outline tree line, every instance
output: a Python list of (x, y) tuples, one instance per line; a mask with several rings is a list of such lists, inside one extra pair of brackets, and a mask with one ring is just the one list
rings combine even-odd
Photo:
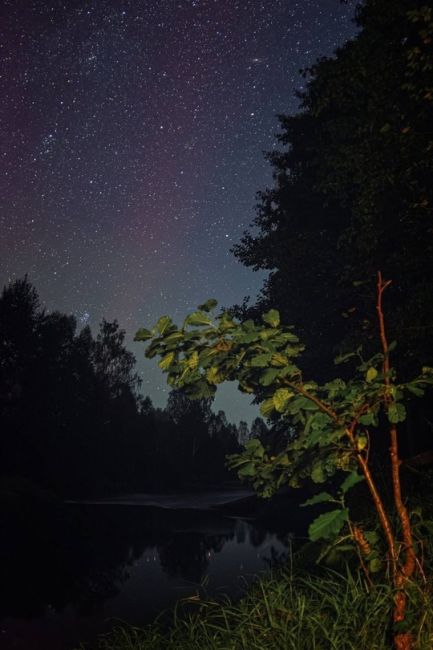
[(358, 5), (355, 18), (359, 33), (338, 50), (333, 58), (323, 58), (302, 73), (306, 80), (305, 90), (299, 93), (300, 107), (296, 114), (280, 115), (279, 150), (268, 154), (273, 173), (274, 184), (258, 194), (257, 212), (251, 228), (234, 248), (234, 255), (247, 267), (270, 271), (258, 301), (252, 305), (246, 301), (234, 311), (243, 317), (254, 317), (271, 308), (278, 308), (283, 322), (292, 323), (307, 347), (305, 361), (324, 377), (333, 370), (333, 356), (352, 347), (361, 337), (367, 347), (375, 338), (375, 319), (370, 310), (375, 298), (376, 273), (379, 269), (393, 282), (388, 292), (389, 337), (401, 341), (394, 359), (402, 379), (419, 369), (420, 363), (433, 363), (433, 185), (431, 181), (433, 174), (433, 9), (425, 0), (368, 0)]
[[(125, 333), (116, 321), (103, 320), (95, 337), (88, 326), (78, 329), (75, 317), (55, 311), (49, 312), (42, 307), (36, 290), (26, 276), (5, 286), (0, 297), (0, 477), (22, 477), (57, 494), (69, 496), (155, 490), (190, 489), (218, 485), (230, 478), (225, 463), (225, 455), (239, 450), (239, 436), (246, 433), (245, 422), (238, 428), (228, 422), (224, 412), (214, 413), (211, 408), (212, 399), (190, 402), (180, 390), (169, 393), (166, 409), (155, 408), (149, 398), (142, 396), (134, 356), (125, 346)], [(259, 417), (252, 429), (257, 433), (267, 433), (267, 427)]]

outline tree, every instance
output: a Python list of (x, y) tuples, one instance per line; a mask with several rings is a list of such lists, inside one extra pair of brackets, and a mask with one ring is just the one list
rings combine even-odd
[(357, 10), (358, 35), (337, 51), (335, 58), (320, 60), (303, 75), (308, 78), (306, 90), (300, 94), (300, 113), (289, 116), (280, 116), (282, 150), (267, 156), (273, 168), (274, 186), (261, 193), (253, 232), (246, 233), (233, 252), (246, 266), (270, 271), (256, 308), (246, 305), (234, 311), (237, 315), (257, 317), (265, 308), (278, 307), (285, 321), (293, 323), (307, 345), (306, 363), (311, 369), (320, 365), (326, 375), (332, 366), (332, 351), (348, 349), (361, 333), (365, 342), (374, 345), (374, 320), (370, 316), (373, 280), (378, 268), (395, 283), (389, 291), (391, 339), (404, 337), (406, 349), (396, 352), (395, 363), (401, 373), (411, 375), (421, 362), (433, 362), (433, 301), (433, 231), (431, 227), (433, 212), (433, 140), (431, 128), (433, 117), (432, 65), (433, 55), (433, 9), (421, 0), (366, 0)]
[[(273, 309), (262, 316), (262, 323), (257, 324), (250, 320), (240, 323), (224, 312), (214, 319), (210, 313), (216, 301), (208, 301), (187, 317), (180, 329), (166, 316), (162, 316), (152, 330), (140, 329), (135, 340), (148, 341), (146, 357), (160, 356), (159, 366), (167, 373), (170, 385), (183, 389), (191, 398), (199, 399), (215, 392), (219, 383), (236, 380), (241, 391), (259, 395), (262, 416), (267, 417), (276, 412), (288, 425), (285, 447), (275, 456), (256, 438), (247, 441), (244, 453), (231, 455), (230, 462), (241, 478), (250, 480), (260, 495), (269, 497), (284, 484), (296, 489), (309, 480), (318, 485), (328, 484), (328, 490), (319, 493), (303, 505), (327, 504), (332, 507), (311, 523), (309, 533), (312, 540), (328, 539), (334, 548), (350, 542), (356, 550), (367, 580), (371, 582), (373, 574), (382, 570), (381, 580), (390, 574), (394, 603), (393, 621), (395, 647), (399, 650), (409, 650), (412, 646), (410, 586), (419, 562), (413, 536), (409, 512), (402, 496), (397, 426), (407, 418), (403, 398), (423, 396), (425, 388), (433, 384), (433, 369), (425, 366), (421, 375), (408, 382), (397, 383), (395, 371), (390, 364), (390, 354), (395, 346), (388, 343), (383, 308), (383, 292), (391, 285), (378, 274), (376, 311), (379, 322), (380, 351), (368, 360), (362, 356), (362, 347), (339, 361), (358, 360), (357, 372), (347, 380), (336, 378), (321, 384), (313, 380), (306, 380), (297, 360), (305, 348), (290, 328), (281, 326), (279, 312)], [(347, 502), (347, 493), (364, 480), (383, 536), (384, 552), (378, 544), (375, 533), (351, 518)], [(385, 434), (383, 420), (387, 422), (389, 454), (393, 491), (392, 506), (388, 504), (372, 468), (376, 441)], [(389, 561), (390, 573), (386, 570)]]
[(78, 332), (75, 317), (57, 311), (49, 312), (42, 307), (36, 290), (26, 276), (4, 288), (0, 300), (0, 474), (24, 477), (55, 492), (65, 494), (112, 490), (145, 474), (146, 460), (144, 456), (143, 431), (135, 435), (139, 420), (136, 391), (139, 383), (134, 370), (134, 356), (124, 348), (124, 334), (116, 323), (103, 322), (95, 342), (88, 326)]
[(96, 376), (100, 378), (102, 384), (109, 392), (112, 397), (119, 397), (123, 392), (128, 391), (135, 396), (141, 383), (139, 376), (133, 372), (135, 364), (135, 359), (133, 354), (125, 348), (125, 331), (121, 330), (117, 321), (109, 322), (103, 319), (100, 325), (100, 330), (95, 341), (93, 351), (93, 362)]

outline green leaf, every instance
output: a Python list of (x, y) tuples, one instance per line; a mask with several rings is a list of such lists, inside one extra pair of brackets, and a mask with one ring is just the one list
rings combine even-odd
[(378, 558), (373, 558), (369, 563), (369, 569), (371, 573), (376, 573), (380, 571), (382, 567), (382, 563), (380, 559)]
[(197, 368), (199, 364), (199, 355), (197, 351), (193, 351), (192, 355), (188, 358), (186, 360), (187, 367), (193, 370)]
[(375, 531), (363, 531), (364, 535), (364, 536), (367, 540), (372, 546), (376, 545), (379, 540), (379, 536), (377, 532)]
[(357, 355), (355, 354), (357, 353), (352, 352), (344, 354), (340, 355), (338, 355), (334, 360), (334, 364), (337, 365), (347, 362), (347, 361)]
[(268, 368), (262, 373), (260, 377), (259, 382), (262, 386), (268, 386), (272, 384), (278, 376), (280, 372), (279, 369), (275, 368)]
[(219, 318), (218, 316), (219, 324), (219, 329), (222, 330), (232, 329), (238, 327), (227, 312), (224, 312)]
[(263, 446), (261, 442), (258, 438), (253, 438), (247, 441), (246, 441), (244, 445), (245, 449), (248, 453), (252, 453), (255, 455), (260, 454), (258, 455), (263, 458), (264, 450)]
[(212, 321), (209, 316), (205, 313), (201, 311), (197, 311), (190, 314), (186, 317), (184, 322), (184, 326), (189, 325), (195, 326), (212, 325)]
[(358, 474), (357, 471), (354, 471), (349, 474), (345, 479), (341, 485), (340, 489), (344, 494), (346, 493), (353, 487), (358, 483), (364, 480), (363, 476)]
[(375, 415), (373, 412), (368, 412), (366, 413), (360, 417), (359, 422), (365, 426), (374, 425), (376, 420)]
[(218, 304), (217, 300), (213, 299), (208, 299), (206, 302), (201, 305), (197, 306), (200, 311), (209, 312), (214, 309), (217, 305)]
[(265, 450), (260, 440), (256, 438), (253, 438), (245, 443), (245, 454), (259, 459), (263, 460), (265, 454)]
[(389, 407), (387, 413), (389, 422), (394, 424), (402, 422), (406, 419), (406, 410), (403, 404), (397, 402), (393, 402)]
[(323, 483), (326, 479), (326, 475), (325, 475), (323, 463), (319, 461), (314, 466), (311, 473), (311, 479), (316, 483)]
[(330, 493), (326, 492), (321, 492), (301, 504), (300, 503), (301, 507), (315, 505), (321, 503), (334, 501), (334, 498)]
[(264, 417), (268, 417), (272, 414), (275, 409), (274, 403), (272, 398), (268, 399), (261, 403), (260, 408), (260, 412)]
[(289, 458), (287, 453), (280, 453), (275, 460), (275, 463), (281, 467), (288, 467), (290, 464)]
[(370, 367), (367, 372), (366, 375), (366, 379), (367, 383), (370, 383), (375, 380), (378, 375), (378, 371), (374, 367)]
[(174, 352), (170, 352), (162, 358), (160, 362), (158, 363), (159, 367), (163, 370), (167, 370), (170, 366), (174, 360), (175, 354)]
[(272, 309), (266, 313), (262, 315), (262, 320), (266, 323), (270, 325), (274, 328), (278, 327), (280, 323), (280, 317), (279, 313), (276, 309)]
[(161, 316), (156, 324), (156, 328), (158, 332), (162, 335), (163, 335), (166, 330), (172, 325), (172, 321), (170, 317), (166, 316)]
[(144, 328), (140, 328), (136, 333), (134, 337), (134, 341), (144, 341), (153, 338), (153, 334), (147, 329)]
[(348, 510), (346, 509), (339, 509), (324, 513), (319, 516), (310, 524), (308, 532), (309, 532), (309, 537), (311, 541), (316, 541), (320, 539), (328, 539), (334, 537), (339, 533), (345, 522), (348, 522)]
[(206, 373), (206, 377), (207, 381), (211, 384), (216, 384), (220, 383), (225, 380), (224, 379), (224, 374), (220, 372), (218, 367), (214, 366), (212, 366), (212, 367), (208, 369)]
[(257, 341), (259, 338), (259, 333), (255, 331), (251, 331), (253, 332), (243, 332), (239, 335), (236, 336), (236, 340), (240, 343), (244, 343), (246, 344)]
[(299, 409), (310, 411), (317, 411), (319, 410), (319, 406), (317, 404), (307, 397), (303, 396), (299, 396), (297, 399), (296, 403), (299, 411)]
[(424, 390), (421, 388), (413, 384), (407, 384), (406, 387), (409, 392), (418, 397), (422, 397), (424, 394)]
[(255, 463), (251, 462), (250, 462), (241, 467), (238, 471), (238, 476), (241, 477), (252, 477), (256, 475), (256, 470)]
[(175, 331), (167, 336), (164, 340), (164, 344), (167, 346), (173, 343), (174, 343), (178, 342), (184, 338), (184, 334), (180, 331)]
[(271, 353), (267, 353), (265, 354), (261, 354), (256, 356), (251, 359), (251, 366), (254, 367), (265, 367), (269, 366), (271, 359), (272, 355)]
[(284, 355), (280, 353), (276, 353), (272, 355), (271, 360), (271, 365), (274, 366), (279, 367), (283, 367), (287, 366), (288, 362), (288, 358)]
[(285, 411), (287, 404), (291, 397), (293, 397), (294, 393), (290, 391), (286, 388), (279, 388), (274, 394), (272, 399), (276, 410), (281, 413)]

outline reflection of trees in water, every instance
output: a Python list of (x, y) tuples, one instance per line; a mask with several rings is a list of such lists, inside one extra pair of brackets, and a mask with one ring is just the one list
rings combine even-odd
[(236, 542), (237, 544), (241, 544), (245, 543), (245, 542), (247, 535), (248, 526), (245, 521), (241, 520), (237, 520), (236, 522), (235, 529), (235, 536)]
[(59, 612), (69, 605), (83, 615), (98, 609), (103, 601), (117, 595), (128, 578), (134, 566), (147, 551), (153, 554), (157, 548), (162, 570), (171, 578), (180, 578), (197, 583), (202, 583), (213, 555), (221, 552), (228, 541), (233, 539), (239, 545), (251, 543), (256, 548), (266, 541), (270, 528), (261, 523), (228, 518), (217, 512), (180, 511), (118, 506), (83, 506), (60, 508), (55, 506), (40, 512), (35, 508), (5, 521), (0, 542), (0, 567), (2, 571), (0, 586), (0, 616), (23, 617), (42, 616), (47, 606)]
[(267, 556), (261, 558), (264, 564), (269, 568), (275, 568), (284, 564), (286, 564), (289, 556), (287, 551), (278, 551), (275, 547), (271, 545), (268, 550), (269, 557), (265, 557)]
[(255, 548), (263, 544), (268, 534), (268, 532), (263, 528), (251, 527), (249, 532), (249, 536), (250, 542)]
[[(150, 549), (158, 548), (162, 568), (170, 577), (178, 576), (200, 583), (212, 554), (220, 552), (227, 540), (233, 537), (235, 524), (217, 513), (175, 512), (160, 510), (114, 507), (80, 507), (64, 509), (53, 508), (44, 512), (26, 512), (24, 517), (11, 519), (5, 523), (0, 541), (0, 563), (2, 574), (0, 585), (0, 617), (25, 617), (42, 616), (47, 606), (58, 612), (71, 605), (81, 614), (87, 614), (98, 608), (102, 601), (117, 595), (130, 575), (131, 567)], [(212, 536), (207, 533), (212, 528), (216, 531)]]
[(221, 552), (225, 544), (232, 537), (227, 535), (210, 536), (191, 534), (179, 534), (163, 545), (158, 547), (158, 552), (161, 568), (171, 577), (180, 577), (186, 580), (196, 583), (200, 583), (203, 579), (212, 554)]

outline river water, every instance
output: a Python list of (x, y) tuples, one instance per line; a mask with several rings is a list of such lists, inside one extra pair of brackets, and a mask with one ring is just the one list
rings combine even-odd
[(257, 517), (255, 512), (240, 516), (216, 509), (222, 502), (231, 501), (246, 494), (221, 494), (169, 496), (136, 495), (103, 501), (67, 504), (25, 512), (10, 525), (0, 544), (2, 571), (0, 586), (0, 648), (7, 650), (72, 650), (82, 641), (91, 640), (99, 633), (109, 630), (119, 620), (135, 625), (145, 625), (164, 609), (172, 607), (177, 600), (194, 596), (241, 595), (246, 585), (257, 574), (283, 559), (286, 554), (291, 526), (286, 517), (272, 511), (271, 516)]

